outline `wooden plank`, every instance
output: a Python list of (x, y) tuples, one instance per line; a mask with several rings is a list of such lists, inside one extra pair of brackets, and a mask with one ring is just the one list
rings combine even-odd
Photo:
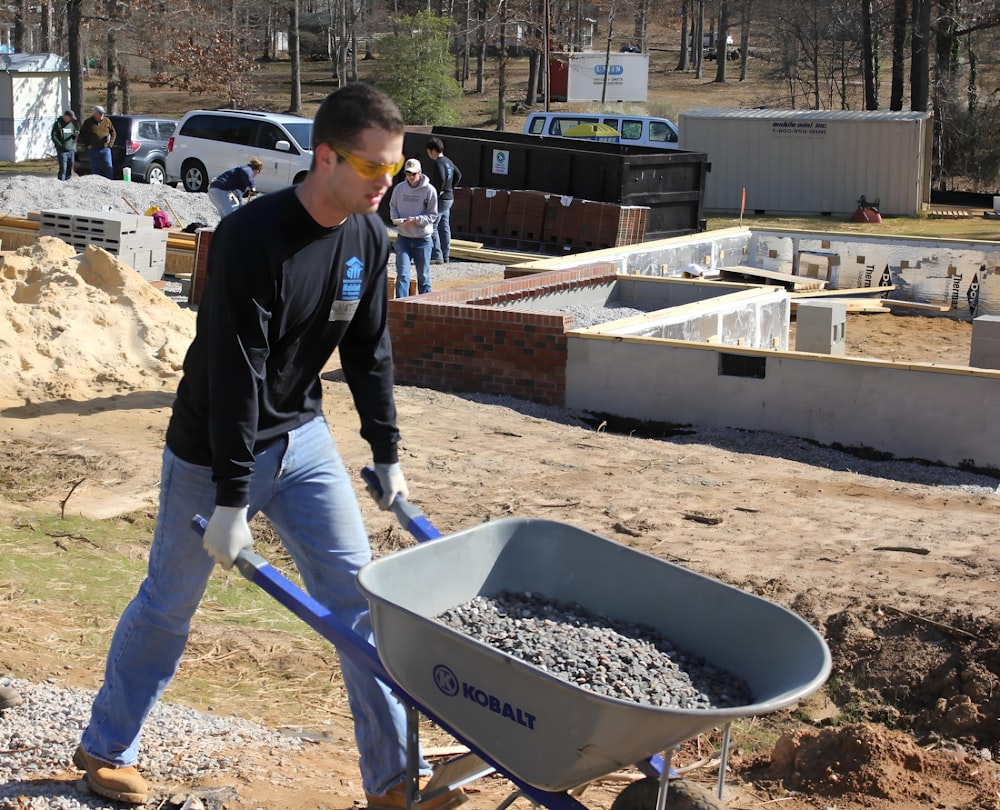
[[(880, 313), (889, 314), (890, 310), (882, 306), (881, 299), (847, 298), (843, 299), (828, 298), (822, 299), (824, 303), (840, 303), (844, 305), (846, 313), (857, 314), (878, 314)], [(791, 310), (793, 313), (797, 311), (797, 305), (802, 301), (795, 297), (791, 297)], [(813, 299), (806, 299), (807, 302)]]
[(726, 274), (743, 276), (760, 279), (767, 281), (776, 281), (784, 285), (791, 285), (792, 290), (813, 290), (824, 289), (828, 283), (824, 280), (785, 273), (777, 271), (772, 271), (754, 267), (742, 266), (727, 266), (719, 268), (725, 278)]
[(810, 291), (793, 292), (791, 297), (796, 298), (832, 297), (842, 297), (865, 296), (879, 295), (897, 289), (897, 285), (889, 285), (880, 287), (870, 287), (816, 290)]
[(937, 305), (926, 303), (888, 299), (880, 299), (883, 306), (918, 309), (927, 311), (942, 312), (947, 312), (951, 310), (950, 306), (944, 305)]

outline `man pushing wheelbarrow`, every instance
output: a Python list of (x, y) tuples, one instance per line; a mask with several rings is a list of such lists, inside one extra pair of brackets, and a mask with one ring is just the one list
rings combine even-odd
[[(386, 327), (388, 235), (375, 211), (402, 165), (403, 119), (392, 100), (365, 84), (352, 84), (329, 95), (316, 114), (313, 131), (314, 162), (304, 183), (270, 195), (225, 217), (215, 232), (210, 250), (205, 290), (166, 435), (158, 515), (146, 579), (122, 615), (111, 643), (104, 680), (74, 759), (93, 792), (118, 801), (143, 804), (151, 789), (137, 768), (142, 725), (179, 666), (193, 617), (215, 563), (229, 569), (240, 552), (253, 544), (247, 521), (259, 511), (267, 516), (291, 554), (312, 597), (361, 637), (372, 640), (368, 605), (356, 586), (356, 574), (372, 557), (355, 493), (323, 416), (319, 373), (336, 348), (373, 457), (383, 509), (408, 488), (398, 463), (391, 349)], [(406, 710), (388, 686), (343, 656), (342, 671), (353, 716), (365, 797), (374, 810), (398, 810), (408, 805)], [(427, 810), (448, 810), (466, 799), (460, 790), (448, 790), (422, 803)], [(196, 512), (210, 516), (203, 538), (190, 522)], [(419, 756), (420, 785), (432, 775), (426, 760)]]

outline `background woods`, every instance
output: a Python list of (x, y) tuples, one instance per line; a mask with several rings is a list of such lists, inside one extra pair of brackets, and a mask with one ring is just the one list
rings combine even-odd
[[(650, 53), (650, 73), (663, 74), (662, 86), (669, 87), (672, 78), (693, 76), (709, 84), (744, 83), (754, 85), (753, 106), (858, 110), (931, 110), (934, 114), (936, 183), (941, 186), (961, 184), (987, 191), (997, 188), (1000, 148), (992, 134), (1000, 129), (1000, 10), (994, 0), (670, 0), (658, 4), (645, 0), (281, 0), (42, 0), (39, 6), (20, 0), (0, 4), (0, 44), (3, 50), (49, 52), (69, 55), (72, 107), (85, 113), (84, 83), (100, 80), (100, 99), (110, 112), (155, 111), (133, 95), (133, 86), (171, 88), (190, 94), (191, 106), (265, 107), (303, 113), (302, 65), (323, 65), (328, 89), (361, 78), (383, 84), (399, 102), (411, 123), (465, 124), (461, 98), (486, 93), (496, 99), (488, 125), (506, 129), (508, 113), (544, 103), (546, 53), (568, 50), (635, 51)], [(256, 76), (262, 66), (279, 62), (286, 71), (287, 90), (279, 103), (262, 97)]]

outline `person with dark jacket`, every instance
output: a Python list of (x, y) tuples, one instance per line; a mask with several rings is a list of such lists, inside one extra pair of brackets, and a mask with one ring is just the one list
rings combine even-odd
[(73, 110), (67, 109), (62, 114), (53, 124), (51, 131), (51, 139), (55, 147), (58, 164), (58, 179), (62, 181), (71, 179), (75, 154), (77, 138), (79, 133), (76, 114)]
[(111, 121), (106, 115), (104, 108), (100, 106), (95, 106), (91, 117), (85, 120), (80, 128), (79, 139), (88, 149), (91, 173), (102, 176), (108, 179), (113, 179), (111, 148), (114, 144), (116, 139), (116, 131)]
[[(336, 350), (381, 489), (377, 505), (386, 511), (409, 490), (400, 466), (391, 345), (387, 325), (389, 236), (377, 208), (402, 163), (404, 120), (390, 97), (368, 85), (353, 82), (327, 96), (314, 118), (312, 166), (303, 182), (266, 195), (221, 220), (207, 255), (207, 272), (193, 340), (187, 352), (165, 437), (158, 511), (146, 578), (122, 615), (112, 639), (104, 678), (73, 760), (92, 791), (117, 801), (144, 804), (151, 791), (137, 768), (142, 727), (179, 665), (193, 618), (216, 562), (227, 570), (254, 541), (248, 523), (258, 511), (266, 515), (295, 562), (307, 590), (338, 623), (371, 644), (373, 637), (368, 605), (356, 582), (358, 570), (373, 558), (355, 489), (324, 417), (322, 372)], [(407, 806), (407, 710), (388, 687), (346, 654), (340, 667), (353, 716), (364, 791), (369, 810), (404, 810)], [(466, 800), (458, 787), (420, 803), (421, 810), (448, 810)], [(432, 769), (416, 750), (420, 788), (426, 787)], [(203, 537), (191, 523), (195, 514), (209, 518)]]
[(462, 175), (460, 170), (444, 153), (444, 144), (442, 139), (433, 135), (426, 143), (427, 156), (434, 162), (434, 170), (429, 173), (430, 182), (437, 192), (438, 204), (438, 216), (432, 235), (432, 264), (442, 264), (450, 262), (451, 229), (450, 224), (450, 212), (454, 203), (454, 187), (460, 185)]
[(236, 210), (246, 201), (256, 193), (255, 178), (262, 170), (263, 164), (259, 157), (251, 157), (247, 164), (232, 168), (215, 177), (209, 185), (208, 193), (209, 199), (218, 211), (221, 219)]

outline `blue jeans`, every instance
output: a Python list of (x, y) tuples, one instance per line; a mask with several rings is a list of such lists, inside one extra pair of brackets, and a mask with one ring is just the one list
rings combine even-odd
[(240, 207), (240, 203), (233, 192), (210, 186), (207, 193), (210, 201), (219, 213), (220, 219), (235, 211)]
[[(90, 722), (81, 739), (84, 750), (91, 756), (119, 767), (136, 764), (142, 725), (176, 671), (186, 645), (191, 621), (215, 565), (203, 548), (201, 536), (190, 525), (195, 513), (208, 517), (214, 509), (215, 493), (211, 469), (186, 462), (164, 449), (159, 510), (146, 579), (120, 619), (111, 642), (104, 681), (93, 703)], [(367, 602), (356, 586), (356, 572), (371, 559), (367, 536), (353, 488), (324, 419), (317, 418), (258, 452), (250, 490), (250, 515), (260, 510), (268, 517), (298, 568), (307, 590), (339, 620), (368, 640), (372, 638)], [(382, 683), (342, 656), (341, 668), (354, 721), (364, 790), (379, 796), (406, 779), (406, 723), (404, 707)], [(428, 764), (420, 758), (421, 773), (430, 774)]]
[(90, 162), (90, 170), (92, 174), (102, 176), (108, 179), (113, 179), (111, 150), (108, 146), (98, 149), (89, 149), (88, 154)]
[(454, 203), (454, 199), (444, 200), (438, 199), (438, 215), (432, 235), (433, 242), (432, 255), (433, 260), (443, 259), (447, 263), (450, 259), (450, 246), (451, 242), (450, 223), (450, 212)]
[(57, 152), (58, 166), (58, 179), (62, 181), (71, 179), (74, 161), (74, 151)]
[(431, 292), (430, 271), (430, 263), (432, 247), (432, 237), (415, 238), (397, 235), (395, 243), (396, 259), (396, 297), (401, 298), (409, 295), (410, 280), (410, 265), (411, 259), (417, 271), (417, 288), (419, 294)]

